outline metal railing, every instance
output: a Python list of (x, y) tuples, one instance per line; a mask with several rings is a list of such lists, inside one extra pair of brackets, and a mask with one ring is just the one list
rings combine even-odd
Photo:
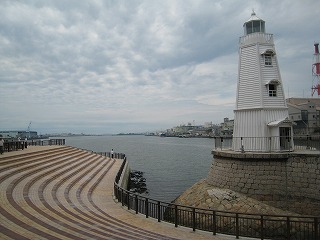
[(239, 38), (239, 42), (240, 46), (243, 46), (245, 44), (250, 44), (258, 42), (263, 43), (273, 43), (273, 34), (264, 33), (258, 32), (254, 32), (256, 33), (248, 34)]
[(57, 145), (65, 145), (65, 139), (38, 139), (34, 140), (28, 140), (28, 145), (33, 146), (40, 146)]
[(292, 136), (276, 137), (219, 137), (215, 137), (215, 149), (225, 149), (240, 151), (270, 152), (272, 151), (285, 152), (297, 150), (301, 150), (320, 151), (320, 135), (315, 135), (311, 136), (307, 135), (303, 135), (291, 137)]
[(94, 152), (97, 154), (111, 158), (112, 157), (116, 159), (125, 159), (125, 154), (121, 153), (113, 153), (113, 157), (111, 152)]
[(241, 236), (246, 237), (250, 237), (263, 239), (267, 238), (272, 239), (288, 239), (295, 240), (306, 239), (310, 240), (315, 239), (320, 239), (320, 217), (313, 216), (287, 215), (275, 215), (253, 214), (242, 213), (238, 212), (220, 211), (209, 209), (204, 209), (164, 202), (156, 200), (136, 194), (124, 189), (119, 186), (119, 180), (126, 163), (126, 158), (117, 174), (114, 184), (114, 197), (124, 206), (128, 209), (144, 215), (148, 218), (150, 217), (158, 220), (158, 222), (164, 221), (174, 224), (175, 227), (182, 226), (192, 228), (194, 232), (196, 229), (211, 232), (215, 235), (218, 233), (224, 234), (233, 235), (237, 238)]
[(293, 137), (294, 145), (295, 145), (294, 148), (296, 150), (320, 150), (320, 134), (318, 135), (297, 135)]
[(65, 139), (36, 139), (34, 140), (26, 140), (28, 141), (20, 140), (21, 141), (13, 140), (9, 140), (4, 142), (4, 151), (7, 152), (21, 150), (28, 147), (29, 146), (39, 146), (58, 145), (65, 145)]
[(96, 154), (107, 157), (115, 159), (124, 159), (124, 160), (126, 159), (126, 155), (123, 153), (119, 153), (113, 152), (115, 153), (107, 152), (97, 152), (95, 151), (82, 148), (78, 148), (84, 151), (86, 151)]
[(252, 214), (204, 209), (163, 202), (159, 201), (132, 193), (122, 188), (115, 182), (114, 185), (114, 195), (122, 205), (127, 207), (128, 209), (144, 215), (148, 218), (150, 217), (158, 220), (158, 222), (164, 221), (174, 224), (175, 227), (182, 226), (192, 228), (194, 232), (196, 229), (211, 232), (215, 235), (218, 233), (224, 234), (233, 235), (237, 238), (241, 236), (246, 237), (251, 237), (263, 239), (267, 238), (276, 239), (319, 239), (320, 225), (320, 217), (306, 216), (294, 216), (272, 215)]

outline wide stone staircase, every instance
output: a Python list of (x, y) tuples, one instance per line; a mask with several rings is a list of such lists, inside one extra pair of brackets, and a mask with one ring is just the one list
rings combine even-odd
[(122, 163), (121, 159), (112, 159), (90, 152), (66, 146), (57, 146), (31, 152), (21, 151), (12, 155), (4, 155), (0, 157), (0, 239), (176, 239), (129, 224), (107, 213), (108, 207), (117, 204), (114, 202), (106, 204), (111, 199), (114, 179)]

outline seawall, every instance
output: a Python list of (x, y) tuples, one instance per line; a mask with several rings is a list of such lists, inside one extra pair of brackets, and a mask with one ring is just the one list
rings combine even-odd
[(119, 183), (118, 183), (121, 188), (126, 189), (128, 188), (129, 178), (130, 173), (130, 169), (128, 161), (126, 161), (122, 172), (119, 180)]
[(274, 153), (270, 154), (258, 153), (243, 153), (223, 151), (213, 151), (212, 153), (214, 158), (208, 175), (205, 181), (211, 185), (220, 188), (229, 189), (243, 194), (275, 207), (301, 214), (314, 215), (320, 215), (320, 154), (311, 152), (299, 153)]

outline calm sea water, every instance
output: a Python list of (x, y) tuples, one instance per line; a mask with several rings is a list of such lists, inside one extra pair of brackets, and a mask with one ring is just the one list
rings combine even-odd
[(168, 202), (172, 201), (188, 188), (201, 179), (206, 177), (212, 162), (212, 157), (211, 153), (214, 143), (214, 139), (202, 138), (173, 138), (149, 136), (82, 136), (78, 137), (66, 137), (66, 144), (70, 146), (81, 148), (98, 152), (109, 152), (113, 148), (115, 152), (125, 153), (129, 162), (129, 166), (133, 170), (143, 171), (149, 193), (149, 197), (158, 200)]

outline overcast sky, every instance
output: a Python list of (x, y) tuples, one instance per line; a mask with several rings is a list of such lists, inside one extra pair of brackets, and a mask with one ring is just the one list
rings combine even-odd
[(196, 125), (206, 122), (221, 123), (224, 117), (233, 118), (235, 105), (238, 68), (238, 40), (243, 34), (243, 23), (249, 19), (253, 8), (258, 17), (266, 21), (266, 31), (273, 34), (286, 97), (310, 97), (312, 83), (311, 66), (313, 58), (314, 42), (320, 41), (320, 0), (280, 0), (257, 1), (225, 0), (179, 0), (114, 1), (100, 0), (81, 1), (77, 0), (28, 1), (0, 0), (0, 130), (25, 130), (32, 120), (31, 130), (41, 133), (66, 132), (81, 133), (104, 133), (139, 132), (164, 129), (194, 121)]

